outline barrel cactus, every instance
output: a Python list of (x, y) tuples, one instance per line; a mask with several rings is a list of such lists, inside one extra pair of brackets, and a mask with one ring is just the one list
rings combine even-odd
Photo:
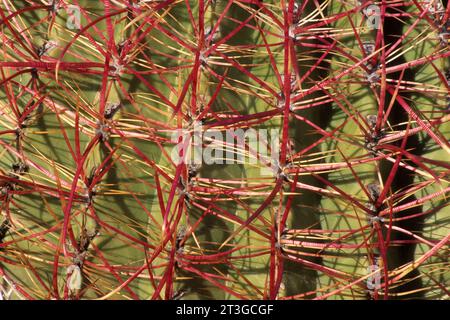
[(403, 1), (330, 0), (278, 1), (238, 0), (72, 0), (0, 0), (1, 69), (0, 88), (0, 299), (447, 299), (450, 288), (449, 242), (450, 96), (449, 6), (440, 0)]

